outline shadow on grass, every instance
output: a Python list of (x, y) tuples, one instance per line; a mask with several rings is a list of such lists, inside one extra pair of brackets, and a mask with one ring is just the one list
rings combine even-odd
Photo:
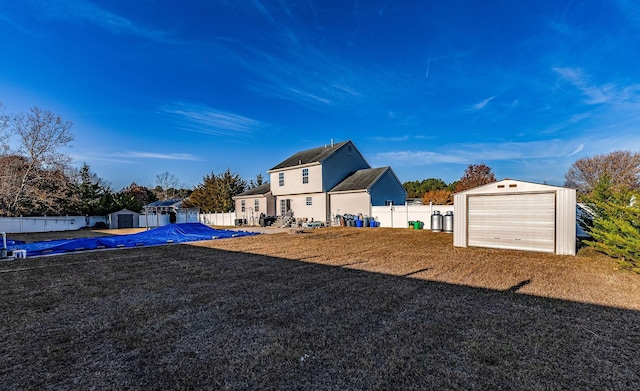
[(87, 253), (34, 259), (0, 265), (0, 278), (0, 334), (0, 373), (4, 389), (267, 389), (505, 389), (636, 389), (640, 381), (640, 312), (516, 294), (527, 280), (505, 291), (480, 289), (257, 255), (182, 245)]
[(516, 293), (522, 288), (527, 285), (531, 283), (531, 280), (529, 279), (522, 281), (519, 283), (505, 290), (508, 292), (515, 293)]

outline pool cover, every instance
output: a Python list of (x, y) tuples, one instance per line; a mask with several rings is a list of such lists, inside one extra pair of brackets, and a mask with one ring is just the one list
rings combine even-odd
[(126, 235), (118, 235), (90, 238), (81, 238), (28, 243), (17, 243), (7, 246), (8, 251), (19, 250), (26, 250), (26, 256), (35, 256), (57, 254), (66, 252), (113, 248), (127, 248), (168, 244), (227, 238), (257, 235), (258, 233), (250, 232), (214, 229), (200, 223), (182, 223), (178, 224), (172, 224), (138, 233)]

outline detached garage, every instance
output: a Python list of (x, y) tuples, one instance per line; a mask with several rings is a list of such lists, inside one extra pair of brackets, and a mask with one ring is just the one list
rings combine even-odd
[(454, 195), (454, 247), (483, 247), (545, 252), (554, 254), (575, 255), (576, 247), (576, 191), (572, 189), (507, 179), (468, 190)]

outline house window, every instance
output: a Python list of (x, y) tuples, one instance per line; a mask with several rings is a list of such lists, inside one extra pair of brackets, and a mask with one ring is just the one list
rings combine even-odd
[(254, 210), (255, 212), (259, 212), (259, 199), (255, 199), (254, 202)]
[(243, 212), (244, 214), (245, 210), (245, 200), (241, 200), (241, 212)]
[(279, 186), (284, 186), (284, 173), (279, 173)]
[(391, 200), (386, 200), (385, 202), (385, 206), (393, 206), (393, 201)]
[(308, 206), (312, 206), (312, 197), (306, 197), (306, 205)]
[(309, 170), (306, 168), (302, 170), (302, 183), (307, 185), (308, 181)]

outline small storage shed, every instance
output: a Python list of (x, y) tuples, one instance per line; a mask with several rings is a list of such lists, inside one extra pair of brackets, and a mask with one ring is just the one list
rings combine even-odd
[(454, 247), (483, 247), (535, 251), (567, 255), (576, 255), (576, 189), (506, 179), (501, 181), (477, 187), (454, 195)]
[(132, 228), (139, 228), (139, 213), (134, 212), (126, 209), (119, 210), (108, 215), (109, 226), (111, 229)]

